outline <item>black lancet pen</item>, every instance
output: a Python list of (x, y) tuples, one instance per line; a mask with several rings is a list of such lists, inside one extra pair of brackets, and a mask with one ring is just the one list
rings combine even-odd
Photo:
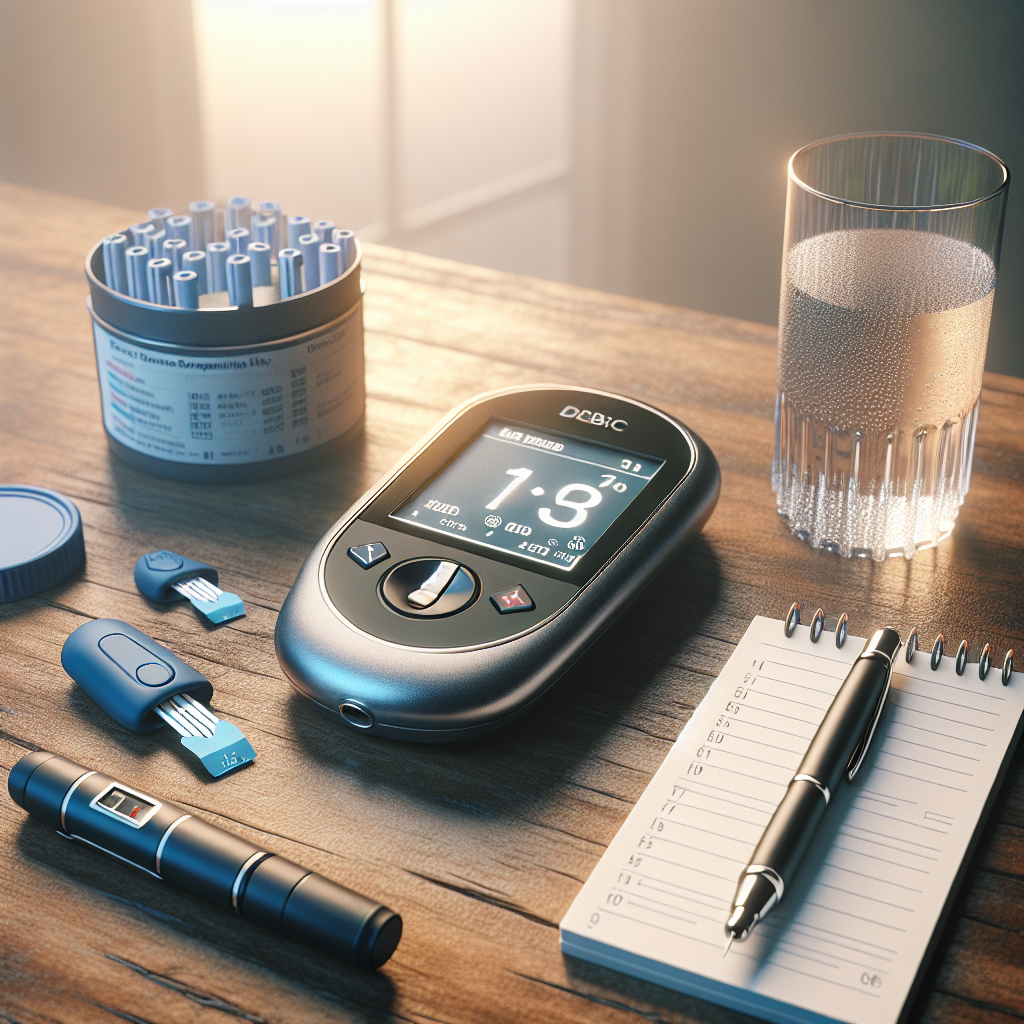
[(844, 773), (851, 783), (862, 765), (875, 731), (890, 686), (893, 662), (902, 644), (898, 631), (888, 627), (877, 631), (868, 641), (843, 682), (740, 879), (726, 928), (728, 939), (723, 957), (734, 940), (743, 940), (782, 898), (786, 884), (792, 881)]

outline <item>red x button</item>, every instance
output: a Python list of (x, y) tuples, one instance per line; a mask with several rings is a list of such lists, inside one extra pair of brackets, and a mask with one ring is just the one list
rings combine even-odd
[(521, 585), (490, 595), (490, 601), (500, 614), (505, 614), (515, 612), (529, 611), (535, 609), (535, 602)]

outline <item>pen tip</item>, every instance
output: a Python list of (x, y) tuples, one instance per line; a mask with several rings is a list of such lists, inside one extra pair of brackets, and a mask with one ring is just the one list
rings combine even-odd
[(722, 954), (723, 958), (726, 956), (734, 940), (735, 936), (730, 934)]

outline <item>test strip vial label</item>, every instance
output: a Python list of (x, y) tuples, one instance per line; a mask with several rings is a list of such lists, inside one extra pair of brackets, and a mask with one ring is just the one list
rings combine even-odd
[(361, 303), (329, 327), (292, 339), (232, 350), (181, 352), (180, 346), (164, 346), (128, 336), (93, 320), (103, 415), (107, 431), (123, 445), (143, 454), (175, 462), (216, 466), (262, 462), (298, 453), (338, 438), (361, 419), (365, 400), (363, 339)]

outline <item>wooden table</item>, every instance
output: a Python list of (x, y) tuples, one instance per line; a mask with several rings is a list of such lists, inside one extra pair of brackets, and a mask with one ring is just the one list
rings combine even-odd
[[(368, 404), (365, 435), (336, 466), (263, 485), (179, 485), (138, 472), (111, 458), (102, 429), (82, 261), (95, 239), (141, 218), (140, 214), (3, 184), (0, 298), (0, 480), (55, 488), (75, 500), (85, 521), (86, 569), (39, 597), (0, 606), (0, 762), (5, 772), (28, 751), (47, 748), (177, 802), (230, 830), (379, 899), (404, 915), (405, 935), (395, 957), (376, 975), (358, 973), (67, 842), (0, 795), (0, 1022), (411, 1021), (736, 1022), (750, 1018), (560, 955), (556, 925), (755, 613), (783, 616), (791, 601), (849, 615), (854, 634), (885, 622), (949, 638), (1024, 650), (1024, 380), (986, 374), (971, 490), (951, 540), (908, 562), (852, 563), (799, 544), (776, 514), (770, 484), (776, 331), (763, 326), (369, 246), (365, 258)], [(704, 532), (576, 667), (534, 715), (484, 740), (449, 746), (406, 746), (355, 734), (294, 692), (277, 665), (273, 644), (275, 618), (304, 556), (336, 516), (451, 406), (485, 389), (541, 380), (623, 391), (677, 415), (708, 440), (723, 468), (721, 502)], [(260, 754), (254, 767), (214, 783), (191, 768), (169, 730), (141, 737), (118, 726), (61, 671), (61, 643), (79, 624), (96, 617), (126, 618), (211, 678), (216, 709), (241, 726)], [(1017, 756), (920, 1009), (920, 1019), (935, 1022), (1004, 1022), (1024, 1018), (1024, 770)], [(219, 566), (223, 585), (244, 597), (248, 616), (218, 630), (204, 628), (188, 605), (157, 608), (136, 593), (131, 572), (140, 554), (164, 546)]]

